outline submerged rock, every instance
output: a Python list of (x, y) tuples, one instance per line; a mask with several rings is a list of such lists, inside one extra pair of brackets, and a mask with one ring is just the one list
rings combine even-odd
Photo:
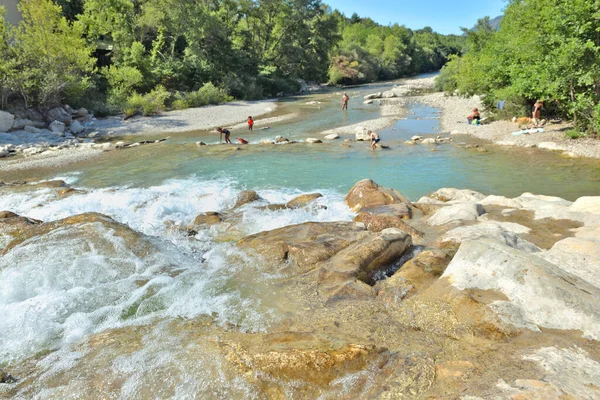
[(318, 144), (323, 142), (319, 139), (315, 138), (308, 138), (304, 141), (306, 141), (306, 143), (314, 144)]
[[(99, 238), (94, 226), (101, 226), (111, 231), (112, 235), (120, 237), (131, 251), (135, 254), (140, 256), (144, 256), (148, 253), (151, 246), (147, 238), (142, 234), (130, 228), (126, 225), (117, 222), (108, 216), (98, 213), (85, 213), (54, 221), (42, 223), (35, 221), (22, 229), (13, 234), (13, 240), (9, 242), (2, 252), (4, 254), (27, 240), (47, 234), (58, 229), (76, 226), (83, 226), (88, 227), (84, 231), (89, 237), (81, 237), (81, 240), (86, 240), (92, 243), (102, 239), (101, 234)], [(110, 245), (109, 241), (105, 244)]]
[(238, 208), (246, 204), (257, 201), (261, 200), (260, 196), (255, 191), (251, 190), (244, 190), (238, 194), (236, 203), (233, 208)]
[(327, 140), (333, 140), (338, 139), (341, 137), (337, 134), (332, 134), (325, 136), (324, 139)]
[(352, 211), (357, 212), (364, 208), (373, 208), (379, 206), (394, 204), (404, 203), (410, 206), (411, 204), (409, 200), (399, 192), (393, 189), (384, 188), (373, 181), (369, 179), (364, 179), (356, 183), (346, 196), (346, 204), (350, 207)]
[(304, 194), (297, 197), (291, 200), (284, 205), (288, 208), (294, 209), (301, 208), (306, 206), (313, 201), (319, 198), (323, 197), (322, 194), (318, 193), (315, 193), (311, 194)]

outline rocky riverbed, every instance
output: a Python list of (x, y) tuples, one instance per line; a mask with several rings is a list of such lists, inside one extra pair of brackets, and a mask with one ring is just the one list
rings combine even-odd
[[(413, 202), (396, 189), (382, 187), (369, 179), (357, 182), (344, 199), (348, 219), (319, 221), (318, 215), (335, 206), (319, 193), (306, 193), (276, 203), (251, 190), (225, 194), (227, 206), (211, 212), (207, 210), (182, 224), (144, 222), (139, 231), (106, 215), (88, 212), (45, 221), (8, 210), (0, 213), (0, 285), (11, 284), (14, 290), (2, 286), (0, 305), (9, 316), (21, 306), (24, 318), (39, 316), (42, 330), (30, 320), (17, 336), (11, 317), (1, 324), (0, 337), (5, 345), (0, 352), (1, 398), (130, 398), (195, 396), (209, 398), (377, 398), (547, 399), (600, 397), (600, 309), (597, 300), (600, 295), (600, 197), (583, 197), (573, 201), (527, 193), (514, 198), (483, 194), (472, 190), (442, 189)], [(27, 199), (28, 193), (41, 190), (46, 204), (87, 199), (85, 191), (58, 180), (38, 183), (6, 182), (0, 190)], [(65, 245), (75, 250), (54, 277), (36, 269), (27, 259), (45, 259), (51, 269), (54, 248)], [(288, 212), (306, 215), (304, 222), (248, 233), (249, 219), (277, 217), (281, 221)], [(46, 302), (47, 311), (37, 309), (39, 297), (58, 283), (65, 296), (61, 306)], [(229, 287), (240, 287), (244, 294), (233, 302), (225, 294)], [(237, 307), (246, 316), (236, 322), (227, 315)], [(188, 255), (172, 249), (174, 243), (195, 250)], [(181, 304), (175, 294), (189, 291), (190, 296)], [(228, 306), (220, 312), (210, 311), (217, 302)], [(198, 265), (193, 271), (181, 267), (183, 261)], [(158, 254), (169, 254), (167, 263)]]

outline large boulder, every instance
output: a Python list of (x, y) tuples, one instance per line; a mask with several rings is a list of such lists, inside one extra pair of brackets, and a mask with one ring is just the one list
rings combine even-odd
[(7, 132), (12, 129), (14, 122), (15, 117), (13, 114), (3, 111), (0, 110), (0, 132)]
[(495, 291), (497, 300), (488, 305), (500, 318), (503, 322), (519, 328), (527, 328), (538, 332), (541, 328), (582, 331), (586, 338), (600, 340), (600, 309), (597, 304), (600, 297), (600, 288), (593, 285), (534, 254), (524, 252), (507, 246), (493, 239), (482, 239), (475, 241), (464, 241), (443, 276), (458, 290), (468, 290)]
[(399, 192), (393, 189), (384, 188), (373, 181), (369, 179), (365, 179), (358, 182), (353, 186), (345, 198), (346, 204), (350, 207), (353, 212), (357, 212), (364, 208), (373, 208), (386, 205), (404, 203), (410, 206), (410, 201)]
[(252, 202), (261, 200), (260, 196), (255, 191), (251, 190), (244, 190), (238, 194), (236, 203), (233, 208), (237, 208)]
[(522, 208), (521, 204), (518, 200), (509, 198), (502, 196), (491, 195), (482, 199), (479, 203), (483, 205), (491, 205), (509, 208), (513, 208), (518, 209)]
[(472, 190), (466, 189), (446, 188), (442, 188), (431, 194), (430, 197), (437, 200), (444, 202), (457, 201), (463, 202), (468, 201), (477, 201), (483, 200), (486, 196), (478, 192)]
[(387, 268), (402, 257), (412, 244), (411, 236), (401, 230), (390, 228), (384, 230), (377, 234), (372, 234), (348, 246), (327, 260), (321, 263), (317, 272), (320, 280), (330, 294), (334, 295), (340, 288), (355, 280), (370, 284), (374, 283), (377, 273)]
[(64, 228), (65, 233), (71, 228), (77, 227), (81, 229), (71, 229), (74, 235), (78, 235), (81, 241), (86, 241), (91, 244), (96, 243), (98, 249), (105, 247), (112, 252), (115, 252), (114, 239), (103, 238), (104, 234), (118, 237), (127, 248), (130, 251), (140, 257), (145, 257), (153, 246), (148, 238), (125, 225), (117, 222), (111, 218), (105, 215), (97, 213), (84, 213), (59, 220), (43, 223), (34, 220), (32, 224), (26, 228), (13, 235), (13, 240), (7, 244), (2, 253), (5, 254), (12, 249), (31, 239), (39, 237)]
[(34, 109), (28, 109), (26, 112), (26, 118), (30, 120), (34, 121), (38, 123), (43, 123), (44, 121), (44, 116), (38, 111)]
[(310, 194), (304, 194), (297, 197), (293, 199), (286, 203), (286, 207), (288, 208), (295, 209), (302, 208), (307, 206), (313, 201), (319, 198), (324, 197), (319, 193), (314, 193)]
[(540, 250), (537, 246), (521, 238), (519, 235), (530, 233), (530, 229), (524, 226), (515, 223), (487, 221), (476, 225), (459, 227), (446, 232), (439, 241), (442, 246), (454, 246), (458, 247), (463, 241), (473, 241), (488, 238), (494, 239), (507, 246), (531, 253), (539, 252)]
[(83, 118), (88, 116), (89, 112), (86, 108), (80, 108), (74, 112), (74, 116), (78, 118)]
[(83, 131), (84, 129), (84, 128), (79, 121), (73, 121), (70, 127), (70, 131), (75, 135), (77, 135)]
[(48, 111), (47, 115), (46, 117), (48, 122), (52, 123), (54, 121), (58, 121), (66, 125), (70, 125), (72, 121), (72, 117), (64, 108), (60, 107), (56, 107)]
[(570, 211), (581, 212), (585, 212), (600, 215), (600, 196), (584, 196), (586, 197), (581, 197), (574, 202), (570, 207)]
[(460, 203), (441, 208), (436, 213), (429, 217), (427, 223), (432, 226), (436, 226), (459, 223), (466, 221), (475, 221), (481, 215), (485, 213), (485, 209), (479, 203), (468, 202), (470, 203)]
[(25, 234), (25, 232), (34, 225), (42, 224), (42, 221), (37, 220), (21, 216), (9, 211), (0, 211), (0, 250), (12, 240)]
[(51, 123), (50, 123), (49, 127), (51, 131), (62, 136), (64, 135), (65, 129), (65, 125), (63, 122), (57, 121), (56, 120)]
[(424, 234), (411, 226), (404, 221), (403, 218), (397, 215), (389, 214), (372, 214), (368, 212), (360, 212), (354, 219), (355, 222), (363, 223), (368, 230), (372, 232), (380, 232), (383, 230), (390, 228), (396, 228), (409, 234), (413, 237), (422, 238)]
[(588, 234), (577, 233), (577, 237), (570, 237), (557, 242), (551, 249), (540, 254), (540, 257), (558, 266), (562, 269), (600, 288), (600, 228), (590, 229)]
[(360, 141), (369, 141), (370, 139), (370, 137), (367, 129), (361, 126), (360, 126), (355, 129), (355, 140)]
[(327, 260), (344, 248), (357, 241), (370, 236), (364, 227), (351, 222), (329, 222), (323, 223), (309, 222), (302, 224), (288, 226), (270, 231), (262, 232), (245, 237), (238, 242), (239, 247), (247, 249), (253, 249), (265, 259), (270, 266), (278, 269), (284, 261), (293, 273), (301, 273), (313, 269), (317, 263)]

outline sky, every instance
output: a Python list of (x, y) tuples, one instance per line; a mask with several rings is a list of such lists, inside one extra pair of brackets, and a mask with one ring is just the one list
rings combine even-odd
[(383, 25), (398, 23), (412, 29), (419, 29), (429, 25), (434, 31), (444, 34), (461, 34), (460, 27), (472, 28), (476, 23), (478, 19), (487, 16), (493, 18), (501, 15), (506, 5), (506, 0), (322, 0), (332, 8), (339, 10), (349, 17), (355, 12), (362, 17), (368, 17)]

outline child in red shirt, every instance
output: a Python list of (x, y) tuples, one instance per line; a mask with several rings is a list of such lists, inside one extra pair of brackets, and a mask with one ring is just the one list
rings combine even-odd
[(253, 131), (253, 128), (254, 122), (251, 115), (250, 117), (249, 115), (248, 120), (248, 130)]

